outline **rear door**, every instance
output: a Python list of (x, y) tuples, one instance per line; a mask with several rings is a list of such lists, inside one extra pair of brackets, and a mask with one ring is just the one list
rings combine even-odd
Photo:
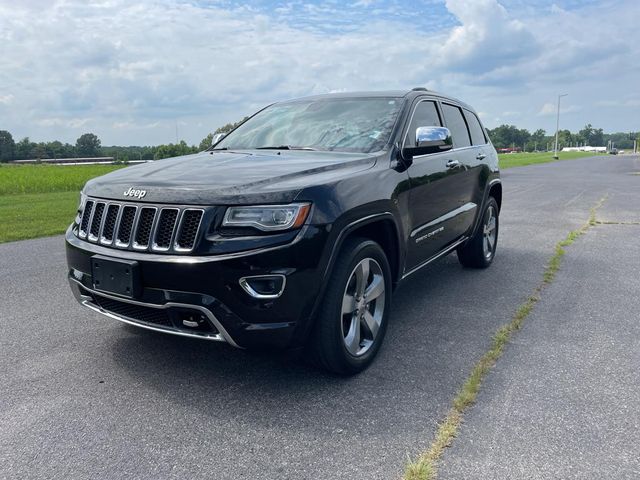
[[(458, 148), (449, 151), (413, 157), (413, 164), (408, 169), (411, 185), (409, 202), (410, 206), (411, 231), (407, 247), (406, 271), (416, 267), (433, 256), (461, 235), (461, 229), (458, 210), (465, 196), (460, 193), (460, 184), (465, 171), (459, 158)], [(429, 126), (446, 126), (439, 103), (436, 99), (421, 97), (414, 106), (404, 137), (404, 145), (415, 142), (415, 131), (418, 127)], [(461, 117), (464, 133), (458, 140), (453, 136), (454, 146), (458, 141), (461, 147), (470, 145), (470, 138), (463, 118)]]
[(450, 168), (456, 172), (455, 183), (452, 187), (455, 192), (455, 199), (452, 205), (453, 210), (449, 214), (451, 218), (449, 227), (451, 232), (451, 236), (457, 238), (468, 233), (472, 228), (476, 213), (480, 207), (477, 193), (481, 168), (481, 154), (478, 146), (474, 146), (472, 136), (464, 109), (452, 102), (442, 101), (442, 109), (446, 127), (450, 130), (453, 141), (456, 166)]
[(476, 114), (470, 110), (463, 108), (463, 112), (468, 125), (475, 156), (471, 159), (472, 163), (471, 171), (474, 173), (473, 180), (475, 183), (475, 187), (471, 194), (470, 202), (481, 205), (491, 170), (488, 165), (491, 158), (495, 154), (493, 148), (489, 143), (489, 139)]

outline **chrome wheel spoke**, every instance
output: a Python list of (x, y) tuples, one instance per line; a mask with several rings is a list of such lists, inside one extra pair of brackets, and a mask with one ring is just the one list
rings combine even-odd
[(489, 252), (493, 251), (493, 235), (488, 235), (486, 238), (488, 244), (488, 248)]
[(355, 271), (356, 277), (356, 295), (361, 298), (364, 294), (368, 280), (370, 269), (370, 259), (366, 258), (358, 264)]
[(384, 293), (385, 289), (384, 284), (384, 279), (382, 275), (374, 275), (372, 281), (366, 289), (364, 293), (364, 297), (367, 303), (377, 298)]
[(364, 323), (366, 327), (371, 334), (372, 338), (375, 338), (378, 332), (380, 326), (372, 314), (367, 310), (366, 310), (363, 317)]
[(487, 229), (489, 233), (493, 233), (495, 230), (496, 224), (496, 220), (494, 216), (492, 216), (489, 221), (488, 224), (488, 229)]
[(354, 315), (351, 321), (351, 324), (347, 335), (344, 340), (348, 351), (353, 355), (357, 355), (360, 349), (361, 337), (361, 323), (360, 318), (356, 315)]
[(354, 295), (351, 295), (346, 293), (343, 297), (342, 307), (341, 311), (343, 315), (353, 313), (356, 309), (356, 304)]

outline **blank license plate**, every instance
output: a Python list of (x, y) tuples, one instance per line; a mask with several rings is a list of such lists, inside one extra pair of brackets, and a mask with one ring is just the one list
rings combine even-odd
[(94, 289), (100, 291), (133, 298), (139, 296), (141, 284), (140, 279), (139, 265), (137, 261), (133, 261), (116, 259), (99, 255), (91, 257), (92, 274)]

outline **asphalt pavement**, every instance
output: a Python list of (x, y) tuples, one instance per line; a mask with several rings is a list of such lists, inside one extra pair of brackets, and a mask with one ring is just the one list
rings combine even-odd
[[(455, 393), (473, 365), (490, 344), (493, 331), (510, 319), (515, 309), (537, 285), (556, 242), (584, 223), (592, 206), (607, 193), (609, 197), (599, 216), (604, 220), (640, 220), (640, 176), (630, 174), (640, 171), (638, 156), (588, 158), (512, 169), (503, 172), (504, 196), (498, 254), (490, 270), (463, 270), (453, 255), (413, 275), (394, 295), (391, 321), (385, 342), (376, 362), (364, 374), (348, 379), (328, 375), (279, 355), (236, 350), (227, 345), (139, 331), (77, 306), (68, 288), (62, 237), (0, 244), (0, 478), (283, 479), (397, 479), (407, 461), (428, 446)], [(462, 447), (467, 424), (445, 460), (453, 466), (453, 454), (468, 454)], [(633, 229), (621, 226), (610, 242), (632, 242)], [(582, 277), (598, 275), (588, 263), (578, 272)], [(600, 285), (592, 296), (607, 296), (607, 285)], [(568, 276), (571, 259), (568, 254), (562, 269)], [(630, 267), (619, 271), (623, 278), (634, 275)], [(611, 353), (630, 353), (623, 346)], [(553, 288), (562, 288), (561, 276)], [(482, 397), (471, 413), (482, 406)], [(507, 354), (499, 365), (510, 362)]]

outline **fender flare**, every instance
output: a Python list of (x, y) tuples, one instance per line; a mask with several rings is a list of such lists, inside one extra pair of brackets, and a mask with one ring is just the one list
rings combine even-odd
[(491, 190), (494, 185), (498, 184), (502, 185), (502, 180), (498, 177), (493, 179), (486, 184), (481, 205), (476, 216), (470, 238), (472, 238), (476, 233), (479, 227), (482, 220), (482, 213), (490, 195), (489, 194)]

